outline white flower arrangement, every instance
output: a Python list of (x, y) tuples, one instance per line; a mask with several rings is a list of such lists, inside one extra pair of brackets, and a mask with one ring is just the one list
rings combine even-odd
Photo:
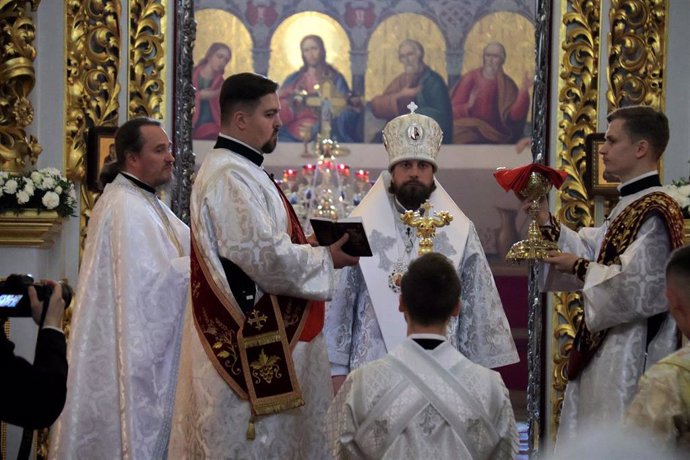
[(677, 201), (683, 211), (683, 215), (686, 219), (690, 218), (690, 179), (680, 179), (672, 182), (672, 184), (664, 186), (665, 192)]
[(43, 211), (56, 211), (60, 217), (74, 216), (76, 208), (76, 195), (73, 183), (67, 179), (56, 168), (44, 168), (42, 169), (29, 171), (23, 174), (0, 171), (0, 212), (10, 211), (19, 214), (28, 209)]

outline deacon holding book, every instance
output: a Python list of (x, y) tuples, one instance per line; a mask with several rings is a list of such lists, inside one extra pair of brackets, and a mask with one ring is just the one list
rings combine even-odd
[(519, 360), (492, 274), (473, 223), (465, 216), (434, 177), (443, 134), (438, 124), (432, 118), (414, 113), (416, 106), (410, 103), (411, 113), (392, 119), (383, 130), (384, 144), (389, 156), (389, 170), (384, 171), (352, 215), (362, 217), (373, 256), (362, 259), (359, 265), (342, 270), (338, 288), (327, 309), (325, 331), (334, 386), (336, 391), (350, 371), (368, 362), (381, 358), (406, 338), (406, 327), (403, 315), (397, 311), (397, 300), (400, 293), (400, 280), (410, 262), (418, 256), (419, 240), (415, 229), (403, 223), (400, 217), (406, 210), (420, 210), (421, 205), (429, 198), (433, 211), (447, 211), (452, 217), (450, 225), (437, 229), (433, 245), (434, 250), (448, 257), (456, 268), (463, 286), (461, 301), (465, 309), (461, 319), (452, 318), (447, 329), (450, 342), (469, 359), (478, 364), (492, 368), (514, 363)]
[(357, 264), (358, 258), (344, 254), (341, 248), (347, 236), (328, 247), (312, 247), (307, 241), (293, 209), (278, 187), (261, 166), (265, 155), (274, 151), (281, 122), (279, 116), (280, 107), (276, 83), (258, 74), (242, 73), (226, 78), (220, 92), (221, 131), (214, 149), (204, 160), (192, 189), (191, 200), (191, 298), (183, 333), (177, 396), (169, 452), (169, 458), (288, 458), (321, 459), (328, 457), (322, 424), (332, 393), (329, 379), (327, 352), (321, 331), (324, 319), (324, 301), (331, 297), (335, 283), (335, 268)]

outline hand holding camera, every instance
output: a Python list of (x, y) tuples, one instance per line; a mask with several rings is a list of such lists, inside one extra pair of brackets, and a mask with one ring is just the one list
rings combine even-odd
[(44, 285), (52, 286), (52, 292), (48, 300), (48, 304), (46, 309), (44, 309), (44, 301), (39, 300), (35, 286), (28, 286), (28, 294), (31, 305), (32, 316), (37, 325), (41, 326), (42, 315), (46, 314), (43, 320), (43, 326), (49, 326), (61, 329), (64, 312), (66, 305), (65, 300), (62, 293), (63, 287), (60, 283), (50, 280), (43, 280)]
[(34, 279), (29, 275), (12, 274), (0, 283), (0, 318), (13, 317), (32, 317), (39, 326), (43, 325), (60, 328), (65, 307), (70, 304), (73, 292), (69, 285), (60, 283), (50, 280), (44, 280), (38, 283), (34, 283)]

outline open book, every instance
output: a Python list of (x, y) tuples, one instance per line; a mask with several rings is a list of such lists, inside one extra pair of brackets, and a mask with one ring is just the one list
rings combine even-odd
[(335, 221), (324, 218), (311, 218), (310, 222), (315, 235), (320, 245), (325, 246), (331, 245), (341, 238), (345, 233), (349, 233), (349, 239), (343, 247), (343, 251), (350, 255), (363, 257), (372, 256), (372, 252), (366, 235), (361, 217), (352, 217)]

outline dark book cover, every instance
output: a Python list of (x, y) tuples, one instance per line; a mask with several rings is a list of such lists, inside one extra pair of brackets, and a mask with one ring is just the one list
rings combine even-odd
[(329, 219), (319, 218), (314, 218), (310, 219), (311, 226), (318, 241), (320, 246), (328, 246), (339, 240), (345, 233), (349, 233), (349, 239), (343, 247), (343, 251), (349, 255), (363, 257), (369, 257), (373, 255), (364, 228), (361, 218), (357, 217), (334, 221)]

